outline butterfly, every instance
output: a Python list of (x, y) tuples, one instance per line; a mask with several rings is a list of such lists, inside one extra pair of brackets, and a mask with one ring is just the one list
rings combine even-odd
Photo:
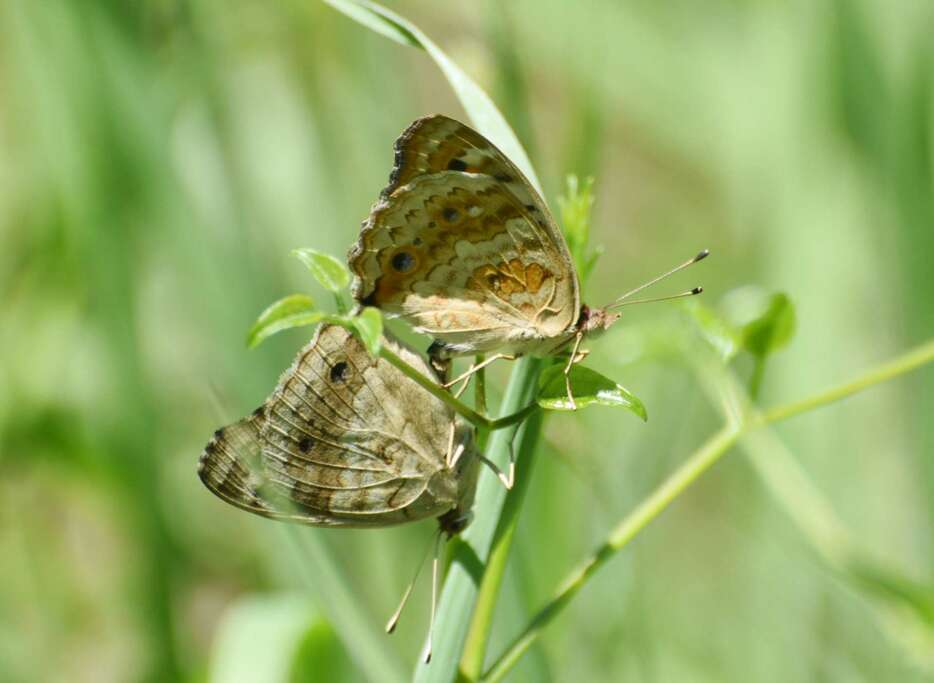
[[(403, 319), (435, 340), (428, 352), (438, 364), (457, 356), (497, 352), (446, 385), (450, 386), (497, 359), (514, 359), (521, 355), (549, 356), (570, 351), (565, 373), (568, 395), (573, 406), (569, 369), (587, 354), (579, 348), (583, 339), (605, 332), (621, 315), (613, 309), (624, 304), (629, 296), (707, 256), (706, 250), (671, 271), (623, 295), (604, 308), (591, 308), (581, 302), (579, 279), (566, 240), (541, 196), (517, 167), (484, 136), (464, 124), (440, 114), (415, 120), (395, 142), (395, 162), (389, 181), (364, 222), (358, 239), (349, 251), (348, 262), (354, 277), (352, 292), (357, 301)], [(697, 288), (676, 297), (698, 294)]]
[[(446, 404), (383, 359), (371, 357), (360, 340), (344, 327), (324, 324), (302, 350), (265, 403), (243, 419), (216, 431), (201, 455), (197, 473), (207, 488), (227, 503), (265, 517), (323, 527), (379, 527), (436, 517), (439, 525), (433, 562), (431, 625), (425, 659), (429, 661), (438, 582), (439, 542), (443, 533), (450, 537), (464, 530), (470, 522), (480, 463), (486, 464), (511, 486), (499, 468), (475, 449), (473, 428), (463, 424)], [(410, 366), (433, 381), (439, 380), (435, 372), (418, 354), (390, 338), (382, 342)], [(411, 582), (386, 629), (392, 633), (416, 579)]]
[[(270, 398), (249, 416), (216, 431), (199, 459), (198, 475), (209, 490), (226, 502), (258, 515), (317, 526), (336, 527), (380, 527), (437, 516), (442, 531), (456, 535), (469, 523), (480, 457), (474, 446), (472, 429), (458, 421), (449, 407), (385, 360), (370, 356), (360, 340), (342, 326), (323, 325), (281, 378)], [(434, 371), (413, 351), (388, 339), (384, 341), (413, 368), (436, 381)]]

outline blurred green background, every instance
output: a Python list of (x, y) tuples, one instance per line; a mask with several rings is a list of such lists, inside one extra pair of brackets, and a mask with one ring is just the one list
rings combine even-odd
[[(0, 674), (2, 681), (191, 681), (364, 680), (317, 606), (314, 583), (279, 525), (237, 511), (211, 496), (194, 475), (198, 455), (213, 430), (261, 403), (310, 331), (293, 330), (248, 353), (243, 334), (267, 302), (296, 290), (321, 294), (288, 249), (308, 245), (343, 256), (391, 169), (391, 142), (413, 118), (437, 111), (465, 119), (448, 85), (424, 53), (394, 44), (314, 1), (204, 0), (5, 0), (0, 6)], [(746, 285), (788, 293), (797, 309), (798, 334), (767, 370), (760, 402), (775, 406), (843, 380), (930, 337), (934, 327), (934, 5), (925, 0), (533, 1), (454, 3), (408, 0), (388, 5), (415, 22), (491, 93), (529, 151), (553, 207), (566, 173), (595, 176), (594, 241), (606, 247), (585, 295), (596, 306), (707, 246), (714, 256), (668, 287), (705, 286), (705, 304), (728, 307)], [(723, 461), (588, 584), (511, 675), (516, 681), (921, 681), (932, 674), (930, 635), (877, 615), (864, 593), (828, 571), (738, 451)], [(626, 321), (593, 345), (589, 364), (630, 387), (649, 407), (648, 424), (607, 408), (549, 417), (496, 619), (490, 653), (495, 656), (574, 564), (722, 421), (668, 333), (688, 324), (679, 306), (626, 309)], [(776, 431), (858, 541), (918, 582), (930, 584), (934, 562), (934, 373), (928, 369), (779, 426)], [(333, 553), (351, 599), (369, 615), (377, 638), (434, 526), (427, 524), (373, 531), (300, 530)], [(406, 671), (415, 661), (427, 621), (427, 584), (421, 585), (398, 633), (386, 642)], [(491, 373), (500, 387), (508, 367)]]

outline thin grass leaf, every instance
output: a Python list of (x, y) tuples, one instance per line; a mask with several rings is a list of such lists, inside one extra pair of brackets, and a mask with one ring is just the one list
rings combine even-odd
[(487, 93), (462, 70), (423, 32), (415, 25), (403, 17), (375, 3), (364, 0), (322, 0), (339, 11), (370, 29), (397, 42), (418, 47), (427, 52), (443, 72), (474, 127), (494, 143), (524, 174), (540, 194), (544, 196), (539, 180), (526, 153), (512, 129)]
[(540, 391), (537, 397), (538, 405), (547, 410), (571, 411), (593, 405), (625, 408), (647, 422), (647, 412), (641, 400), (619, 384), (592, 369), (577, 365), (571, 367), (570, 378), (574, 401), (573, 405), (568, 398), (563, 364), (557, 364), (544, 371), (539, 378)]

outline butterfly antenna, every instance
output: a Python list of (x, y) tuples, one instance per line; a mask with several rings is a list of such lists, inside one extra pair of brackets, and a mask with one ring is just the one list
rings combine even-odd
[[(709, 255), (709, 250), (704, 249), (691, 259), (680, 264), (674, 268), (643, 284), (617, 298), (616, 300), (605, 308), (610, 309), (623, 305), (624, 300), (637, 293), (700, 261)], [(640, 300), (638, 303), (643, 303), (651, 301), (661, 301), (666, 300), (699, 294), (703, 288), (697, 287), (690, 292), (669, 297), (663, 297), (658, 299)], [(628, 303), (637, 303), (634, 301)]]
[(657, 302), (685, 298), (700, 294), (704, 291), (702, 287), (696, 287), (691, 290), (679, 294), (656, 298), (632, 300), (613, 304), (611, 307), (620, 307), (628, 305)]
[(431, 605), (430, 620), (427, 641), (423, 660), (426, 664), (430, 663), (432, 654), (433, 644), (433, 633), (437, 600), (439, 578), (440, 548), (440, 544), (442, 536), (440, 528), (435, 536), (434, 553), (432, 564), (432, 582)]
[(426, 557), (430, 548), (430, 543), (421, 554), (419, 561), (412, 579), (405, 591), (399, 605), (386, 624), (386, 634), (392, 634), (397, 625), (402, 612), (411, 594), (419, 576), (421, 568), (422, 568)]

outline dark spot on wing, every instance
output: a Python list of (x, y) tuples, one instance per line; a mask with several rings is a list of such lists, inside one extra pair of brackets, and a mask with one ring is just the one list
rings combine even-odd
[(311, 449), (314, 443), (313, 439), (308, 437), (304, 437), (299, 441), (298, 446), (299, 450), (303, 453), (308, 453)]
[(504, 183), (508, 183), (513, 181), (513, 179), (509, 174), (500, 173), (493, 176), (496, 180)]
[(447, 167), (449, 170), (458, 171), (466, 171), (467, 167), (466, 163), (459, 159), (454, 158), (449, 161)]
[(401, 273), (409, 272), (415, 265), (415, 259), (412, 254), (406, 251), (400, 251), (392, 257), (391, 262), (393, 269)]
[(350, 371), (347, 363), (342, 360), (331, 367), (329, 375), (332, 382), (344, 382), (349, 377)]
[(455, 209), (451, 207), (446, 207), (442, 213), (444, 220), (450, 223), (456, 222), (459, 218), (459, 212)]

